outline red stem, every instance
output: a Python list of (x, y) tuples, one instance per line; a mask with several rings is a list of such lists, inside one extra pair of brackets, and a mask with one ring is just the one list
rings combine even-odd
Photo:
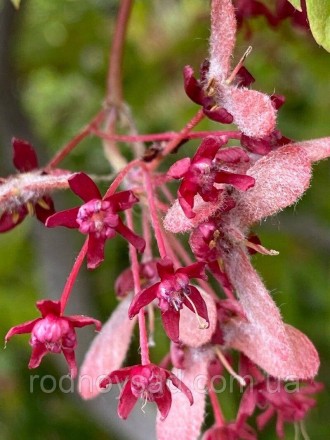
[(105, 111), (101, 110), (80, 132), (63, 147), (59, 150), (46, 166), (45, 169), (50, 168), (55, 168), (74, 148), (86, 137), (92, 132), (92, 128), (100, 123), (103, 119), (105, 115)]
[(213, 387), (209, 385), (208, 389), (209, 395), (213, 410), (215, 418), (216, 424), (218, 427), (222, 427), (225, 423), (218, 399)]
[(107, 95), (106, 99), (109, 104), (121, 105), (123, 98), (122, 75), (123, 54), (124, 50), (125, 38), (129, 19), (133, 3), (133, 0), (121, 0), (120, 7), (117, 18), (111, 48), (110, 50), (109, 65), (107, 83)]
[(127, 164), (118, 174), (108, 189), (104, 197), (103, 198), (109, 197), (110, 196), (114, 194), (118, 187), (131, 169), (135, 166), (140, 165), (142, 164), (140, 160), (136, 159)]
[(61, 314), (63, 314), (70, 295), (76, 279), (78, 275), (80, 269), (87, 252), (88, 244), (88, 237), (87, 237), (82, 248), (81, 249), (75, 261), (71, 271), (64, 287), (61, 297), (60, 301), (61, 303)]
[(175, 138), (168, 142), (168, 143), (162, 152), (160, 156), (156, 157), (156, 159), (151, 162), (148, 167), (151, 170), (155, 170), (158, 166), (162, 159), (165, 157), (175, 149), (183, 139), (185, 139), (189, 133), (205, 116), (202, 110), (199, 110), (197, 113), (185, 126), (177, 135)]
[[(112, 141), (123, 142), (148, 142), (167, 141), (171, 140), (176, 139), (179, 133), (175, 132), (169, 132), (149, 134), (133, 135), (128, 135), (110, 134), (96, 129), (92, 129), (91, 133), (101, 138)], [(186, 136), (187, 139), (196, 139), (203, 138), (207, 136), (225, 136), (232, 139), (240, 139), (241, 133), (238, 131), (195, 131), (197, 132), (188, 133)]]
[(160, 224), (156, 206), (154, 196), (154, 190), (150, 176), (150, 173), (145, 164), (144, 164), (143, 168), (145, 172), (145, 187), (147, 195), (148, 202), (150, 210), (150, 215), (155, 233), (155, 235), (161, 258), (165, 258), (167, 254), (164, 240)]
[[(140, 345), (141, 353), (141, 361), (142, 365), (150, 364), (149, 352), (148, 341), (148, 337), (147, 333), (145, 316), (143, 307), (139, 312), (138, 316), (139, 328)], [(129, 243), (129, 251), (132, 268), (135, 295), (139, 293), (141, 289), (140, 279), (139, 272), (139, 265), (137, 256), (137, 252), (134, 246)], [(131, 230), (135, 230), (134, 229), (133, 219), (131, 210), (127, 210), (125, 213), (127, 225)]]

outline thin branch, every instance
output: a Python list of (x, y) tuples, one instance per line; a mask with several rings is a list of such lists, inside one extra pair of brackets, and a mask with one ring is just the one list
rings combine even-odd
[(122, 67), (124, 46), (127, 27), (133, 3), (133, 0), (121, 0), (120, 6), (111, 47), (110, 52), (109, 66), (107, 82), (107, 89), (106, 102), (109, 104), (114, 104), (118, 106), (122, 103), (123, 99), (122, 74)]

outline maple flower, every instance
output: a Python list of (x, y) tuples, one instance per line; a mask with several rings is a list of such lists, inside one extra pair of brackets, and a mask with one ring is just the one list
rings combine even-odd
[(112, 238), (118, 233), (141, 252), (144, 250), (145, 244), (144, 239), (138, 236), (124, 224), (118, 214), (118, 212), (131, 208), (139, 199), (130, 191), (124, 191), (102, 198), (99, 190), (91, 178), (84, 173), (77, 173), (69, 179), (69, 184), (72, 191), (82, 199), (85, 203), (81, 206), (58, 212), (47, 219), (46, 226), (49, 227), (64, 226), (68, 228), (75, 228), (84, 234), (88, 234), (87, 266), (91, 269), (96, 268), (104, 259), (104, 248), (106, 240)]
[(25, 181), (28, 185), (31, 172), (36, 172), (39, 166), (37, 156), (35, 151), (31, 144), (24, 140), (12, 138), (13, 156), (13, 162), (15, 167), (20, 173), (3, 180), (2, 189), (7, 185), (10, 196), (10, 200), (5, 200), (3, 203), (4, 210), (0, 208), (0, 233), (11, 230), (22, 222), (28, 214), (35, 214), (38, 220), (45, 224), (46, 219), (55, 212), (53, 202), (49, 196), (44, 194), (40, 194), (36, 191), (27, 190), (23, 192), (20, 185)]
[(205, 329), (205, 324), (202, 324), (199, 317), (203, 318), (209, 325), (209, 320), (207, 308), (204, 299), (196, 287), (190, 284), (190, 279), (194, 278), (207, 279), (204, 271), (205, 263), (201, 262), (195, 263), (186, 267), (175, 270), (172, 262), (167, 256), (157, 263), (158, 275), (162, 281), (156, 283), (140, 292), (134, 297), (129, 310), (129, 317), (132, 318), (138, 313), (140, 309), (150, 303), (157, 298), (159, 301), (159, 306), (165, 331), (170, 339), (175, 342), (179, 342), (179, 329), (180, 311), (184, 305), (189, 309), (196, 314), (200, 327)]
[(320, 383), (312, 382), (305, 384), (294, 384), (295, 388), (290, 390), (290, 386), (281, 381), (269, 377), (256, 383), (251, 387), (247, 388), (242, 398), (237, 418), (237, 422), (238, 426), (243, 426), (247, 418), (251, 416), (257, 407), (262, 409), (263, 412), (257, 416), (257, 426), (261, 431), (275, 414), (277, 418), (276, 425), (276, 430), (278, 438), (284, 438), (284, 423), (287, 422), (291, 423), (303, 420), (310, 409), (315, 406), (316, 400), (309, 396), (322, 390), (324, 386)]
[(172, 401), (172, 395), (166, 383), (168, 378), (175, 387), (185, 394), (191, 405), (193, 404), (193, 397), (189, 388), (172, 373), (151, 363), (146, 365), (137, 365), (117, 370), (110, 373), (100, 384), (101, 388), (105, 388), (110, 384), (114, 384), (126, 381), (119, 398), (118, 414), (120, 418), (125, 419), (128, 417), (138, 399), (141, 398), (144, 400), (143, 408), (147, 402), (155, 402), (161, 415), (162, 421), (166, 418), (170, 410)]
[[(205, 239), (216, 238), (216, 251), (209, 253), (205, 246), (203, 233), (193, 234), (190, 240), (193, 250), (204, 253), (212, 259), (216, 255), (221, 256), (224, 271), (230, 283), (235, 290), (246, 318), (235, 316), (222, 325), (222, 330), (226, 347), (241, 351), (270, 375), (284, 380), (309, 379), (316, 375), (319, 365), (318, 354), (308, 338), (296, 329), (283, 322), (279, 311), (269, 293), (251, 264), (246, 248), (248, 230), (254, 224), (296, 202), (309, 186), (312, 163), (330, 156), (330, 138), (324, 138), (282, 146), (259, 159), (248, 169), (247, 174), (255, 178), (255, 186), (246, 192), (232, 191), (231, 196), (235, 201), (235, 207), (217, 217), (200, 216), (197, 221), (187, 219), (180, 205), (176, 203), (170, 208), (164, 221), (165, 228), (174, 233), (192, 230), (198, 227), (203, 222), (216, 220), (215, 225), (210, 224), (205, 231)], [(206, 213), (210, 211), (207, 201), (199, 208)], [(255, 245), (258, 249), (263, 250), (259, 245)], [(218, 230), (217, 237), (213, 234)]]
[(246, 424), (240, 426), (235, 422), (230, 422), (221, 427), (216, 425), (207, 430), (203, 435), (202, 440), (257, 440), (256, 434), (252, 428)]
[(241, 190), (245, 191), (254, 185), (255, 180), (249, 176), (238, 174), (225, 170), (223, 164), (226, 163), (236, 163), (240, 161), (249, 161), (249, 158), (245, 152), (238, 148), (233, 148), (222, 150), (218, 153), (219, 148), (226, 143), (226, 139), (210, 136), (204, 139), (193, 158), (185, 158), (178, 161), (171, 166), (167, 175), (176, 179), (183, 178), (178, 191), (178, 200), (183, 210), (188, 218), (194, 218), (195, 214), (192, 209), (194, 206), (194, 197), (198, 192), (204, 201), (211, 202), (217, 202), (220, 193), (224, 190), (214, 186), (214, 184), (230, 184)]
[(5, 343), (13, 336), (19, 334), (31, 333), (30, 344), (32, 347), (32, 353), (28, 367), (32, 369), (39, 366), (43, 358), (48, 352), (55, 353), (63, 353), (68, 364), (71, 377), (75, 378), (77, 374), (77, 369), (74, 350), (75, 350), (77, 343), (75, 328), (80, 328), (89, 325), (94, 324), (97, 331), (101, 329), (101, 322), (95, 319), (81, 315), (65, 316), (61, 316), (61, 305), (60, 301), (42, 300), (36, 303), (37, 308), (41, 313), (42, 317), (24, 323), (11, 328), (5, 336)]

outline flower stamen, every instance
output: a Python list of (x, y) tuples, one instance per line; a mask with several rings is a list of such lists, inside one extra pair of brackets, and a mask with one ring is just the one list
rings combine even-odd
[(220, 347), (215, 347), (215, 351), (220, 361), (228, 372), (230, 374), (238, 381), (241, 386), (246, 386), (246, 382), (244, 378), (234, 371), (233, 369), (223, 354), (219, 348)]
[(207, 322), (203, 322), (200, 317), (198, 313), (195, 305), (193, 302), (185, 292), (183, 292), (183, 294), (188, 301), (189, 301), (192, 306), (194, 310), (194, 312), (198, 322), (198, 328), (201, 329), (206, 329), (210, 326), (209, 325)]

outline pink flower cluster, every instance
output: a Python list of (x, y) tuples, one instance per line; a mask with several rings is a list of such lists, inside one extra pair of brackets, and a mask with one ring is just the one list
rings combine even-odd
[[(85, 399), (93, 398), (111, 384), (124, 383), (119, 399), (118, 416), (126, 420), (139, 399), (155, 403), (158, 409), (157, 436), (159, 440), (175, 439), (192, 440), (200, 437), (205, 414), (206, 394), (210, 397), (215, 423), (203, 434), (203, 439), (256, 440), (258, 433), (249, 425), (251, 416), (257, 413), (256, 424), (259, 432), (275, 417), (277, 437), (284, 438), (284, 423), (299, 423), (316, 403), (311, 396), (323, 387), (314, 381), (319, 367), (318, 353), (307, 336), (283, 321), (277, 306), (251, 263), (250, 254), (277, 255), (276, 251), (266, 249), (251, 229), (255, 224), (295, 203), (309, 187), (313, 162), (330, 157), (330, 138), (295, 143), (282, 135), (276, 128), (276, 116), (285, 99), (277, 95), (270, 96), (250, 88), (254, 80), (243, 65), (244, 56), (233, 70), (230, 66), (236, 39), (237, 20), (240, 26), (246, 17), (263, 14), (272, 26), (287, 14), (282, 6), (277, 9), (277, 18), (258, 1), (237, 1), (234, 8), (233, 0), (211, 0), (211, 29), (209, 59), (202, 64), (200, 79), (196, 79), (190, 66), (184, 68), (184, 85), (187, 95), (201, 107), (199, 114), (221, 123), (235, 123), (238, 129), (232, 136), (226, 132), (203, 134), (201, 143), (194, 153), (175, 162), (165, 173), (155, 172), (159, 161), (166, 158), (156, 154), (148, 161), (138, 158), (124, 167), (103, 196), (94, 181), (84, 172), (73, 173), (50, 167), (40, 169), (33, 149), (26, 141), (13, 140), (14, 164), (20, 173), (2, 180), (0, 187), (0, 231), (4, 232), (18, 225), (31, 211), (48, 227), (62, 226), (80, 231), (86, 238), (58, 301), (42, 300), (37, 302), (41, 317), (11, 328), (5, 338), (6, 342), (16, 334), (31, 333), (32, 353), (28, 368), (36, 368), (47, 353), (63, 353), (73, 379), (77, 374), (74, 350), (77, 344), (75, 329), (93, 324), (98, 332), (81, 366), (80, 378), (87, 375), (95, 381), (103, 374), (104, 379), (95, 387), (90, 388), (80, 381), (80, 394)], [(83, 316), (66, 316), (64, 312), (74, 283), (86, 256), (88, 269), (95, 269), (105, 261), (105, 244), (118, 234), (129, 243), (130, 267), (124, 270), (115, 283), (115, 291), (121, 302), (103, 328), (98, 320)], [(244, 390), (235, 420), (225, 420), (214, 387), (215, 379), (223, 375), (226, 369)], [(168, 354), (159, 365), (150, 360), (153, 335), (155, 309), (159, 309), (163, 328), (171, 343)], [(60, 188), (70, 188), (83, 202), (79, 206), (56, 212), (49, 194)], [(139, 327), (141, 362), (136, 365), (122, 367), (136, 323)], [(143, 238), (135, 232), (132, 210), (137, 205), (141, 211), (140, 224)], [(189, 233), (189, 254), (175, 234)], [(168, 187), (175, 185), (174, 180), (181, 180), (174, 201)], [(297, 380), (300, 387), (289, 393), (286, 384)], [(231, 355), (232, 349), (240, 353), (238, 367)], [(185, 138), (178, 136), (176, 145), (168, 143), (167, 149), (174, 148)], [(214, 283), (208, 283), (208, 275), (214, 278)], [(116, 191), (121, 183), (125, 190)], [(169, 383), (181, 392), (174, 392)]]

